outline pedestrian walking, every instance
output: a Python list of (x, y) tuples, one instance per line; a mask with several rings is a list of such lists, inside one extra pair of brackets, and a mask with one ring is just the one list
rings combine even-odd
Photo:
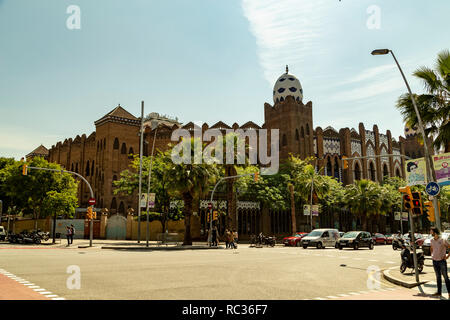
[(238, 234), (236, 230), (234, 228), (233, 232), (232, 237), (233, 235), (233, 240), (232, 244), (235, 250), (236, 249), (237, 249), (238, 238)]
[(433, 265), (436, 276), (437, 282), (437, 292), (432, 295), (435, 296), (442, 296), (442, 282), (441, 275), (443, 275), (446, 286), (449, 299), (450, 299), (450, 282), (447, 271), (447, 260), (450, 256), (450, 253), (446, 255), (446, 249), (450, 248), (450, 244), (445, 240), (440, 237), (439, 230), (434, 226), (431, 230), (431, 234), (433, 237), (430, 242), (431, 242), (431, 256), (433, 261)]
[(71, 230), (69, 226), (66, 226), (66, 235), (68, 243), (67, 246), (70, 246), (71, 242), (70, 243), (71, 234)]
[(216, 246), (218, 245), (217, 238), (218, 234), (217, 236), (217, 229), (215, 225), (212, 230), (212, 246)]
[(72, 223), (70, 227), (71, 231), (70, 240), (70, 244), (73, 244), (73, 240), (75, 233), (75, 229)]
[(230, 246), (231, 239), (230, 232), (228, 229), (225, 229), (225, 238), (226, 248), (227, 250)]

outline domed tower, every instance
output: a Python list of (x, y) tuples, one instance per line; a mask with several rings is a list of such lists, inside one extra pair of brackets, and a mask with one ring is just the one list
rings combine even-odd
[(303, 89), (297, 77), (289, 73), (288, 65), (286, 68), (286, 72), (279, 77), (275, 83), (273, 91), (273, 96), (274, 106), (265, 102), (265, 128), (269, 130), (272, 129), (279, 129), (280, 144), (280, 160), (288, 159), (289, 153), (299, 156), (303, 159), (314, 155), (313, 141), (312, 102), (308, 102), (307, 105), (303, 104)]
[[(400, 136), (400, 142), (403, 144), (405, 155), (413, 159), (420, 158), (424, 156), (424, 150), (423, 141), (420, 141), (421, 135), (419, 131), (417, 126), (411, 127), (407, 124), (405, 124), (404, 132), (406, 140)], [(433, 142), (433, 140), (429, 138), (429, 144), (431, 145)]]

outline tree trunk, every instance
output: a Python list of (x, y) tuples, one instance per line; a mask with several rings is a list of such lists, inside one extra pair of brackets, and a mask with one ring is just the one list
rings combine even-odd
[[(233, 179), (228, 179), (227, 182), (227, 217), (225, 220), (225, 225), (227, 229), (236, 229), (237, 231), (236, 218), (236, 197), (235, 193), (233, 189), (235, 180)], [(237, 174), (236, 170), (234, 166), (235, 165), (228, 165), (226, 169), (226, 176), (233, 176)]]
[(191, 195), (189, 193), (185, 193), (184, 195), (183, 193), (184, 207), (184, 212), (185, 232), (183, 245), (192, 245), (191, 228), (191, 226), (190, 221), (191, 223), (192, 207), (193, 199)]
[(291, 184), (289, 184), (290, 197), (291, 203), (291, 215), (292, 231), (293, 236), (296, 232), (296, 224), (295, 207), (294, 188), (295, 187)]
[(368, 231), (367, 228), (367, 214), (365, 213), (363, 213), (361, 217), (362, 226), (362, 230), (364, 231)]

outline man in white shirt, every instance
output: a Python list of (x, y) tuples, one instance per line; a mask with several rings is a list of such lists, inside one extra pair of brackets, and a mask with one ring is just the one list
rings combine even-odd
[(438, 291), (432, 296), (442, 296), (442, 283), (441, 274), (444, 278), (448, 294), (450, 300), (450, 282), (447, 271), (447, 260), (450, 256), (450, 253), (446, 255), (446, 249), (450, 248), (450, 244), (445, 240), (440, 237), (440, 234), (437, 228), (433, 227), (431, 230), (431, 234), (433, 237), (430, 242), (431, 242), (431, 256), (433, 261), (433, 265), (437, 280), (437, 287)]

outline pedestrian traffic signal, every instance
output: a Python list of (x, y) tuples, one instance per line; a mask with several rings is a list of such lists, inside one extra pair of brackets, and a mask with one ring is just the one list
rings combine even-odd
[(420, 192), (412, 192), (412, 208), (413, 214), (418, 215), (422, 215), (422, 211), (421, 196)]
[(259, 176), (259, 172), (255, 172), (254, 175), (254, 181), (257, 182), (258, 182)]
[(218, 220), (218, 211), (214, 211), (213, 214), (213, 221)]
[(427, 211), (428, 217), (427, 217), (430, 222), (435, 222), (435, 212), (434, 207), (432, 201), (426, 201), (425, 203), (424, 201), (424, 206)]
[(348, 169), (348, 160), (346, 160), (347, 158), (346, 156), (342, 156), (343, 164), (343, 169)]
[(209, 211), (208, 210), (207, 217), (207, 223), (211, 222), (210, 221), (211, 212)]
[(22, 170), (23, 169), (22, 173), (23, 175), (27, 175), (27, 164), (25, 163), (24, 162), (23, 166)]

